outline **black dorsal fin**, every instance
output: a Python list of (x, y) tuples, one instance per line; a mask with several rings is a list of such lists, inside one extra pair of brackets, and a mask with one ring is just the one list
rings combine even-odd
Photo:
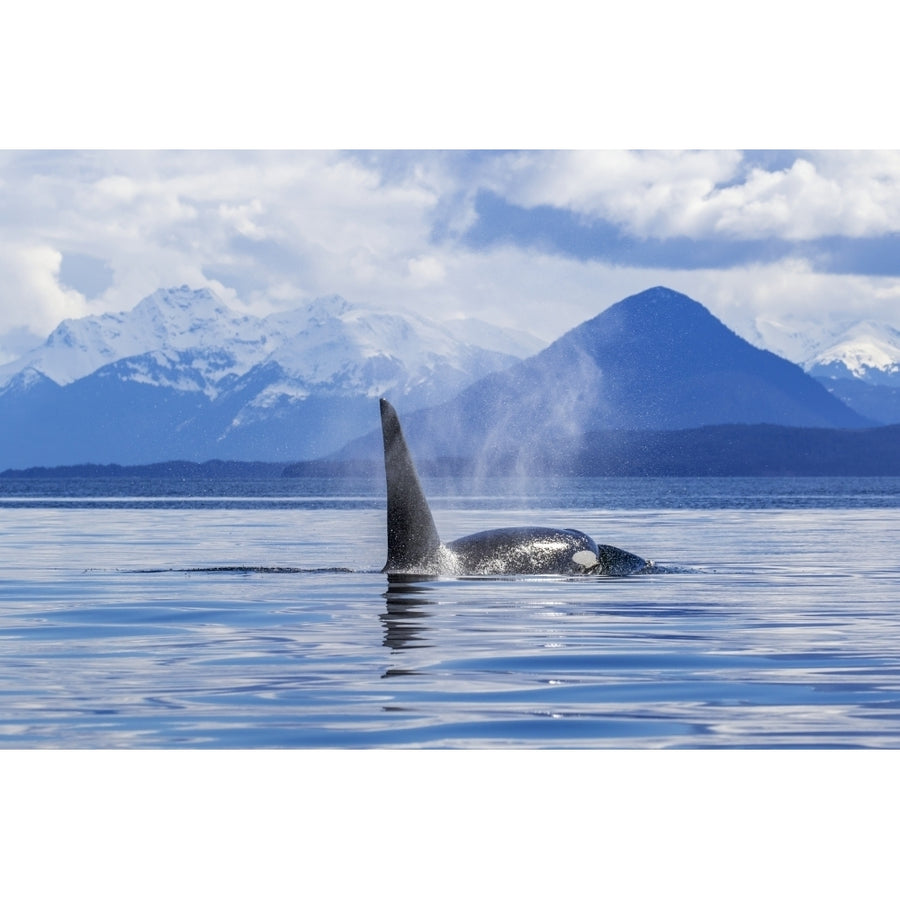
[(388, 557), (383, 572), (420, 572), (436, 554), (441, 545), (434, 521), (410, 454), (395, 410), (387, 400), (381, 399), (380, 404), (383, 436), (387, 490), (387, 533)]

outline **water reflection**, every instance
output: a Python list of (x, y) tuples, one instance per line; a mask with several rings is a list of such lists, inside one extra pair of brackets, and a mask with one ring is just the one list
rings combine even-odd
[[(413, 576), (391, 575), (388, 581), (388, 590), (383, 594), (386, 604), (386, 610), (380, 617), (385, 630), (383, 645), (395, 651), (416, 647), (426, 647), (431, 646), (423, 636), (425, 630), (425, 619), (432, 615), (428, 607), (433, 605), (433, 601), (428, 599), (428, 594), (431, 590), (430, 586), (422, 583), (423, 576)], [(403, 671), (391, 669), (385, 673), (385, 677), (398, 674), (410, 674)]]

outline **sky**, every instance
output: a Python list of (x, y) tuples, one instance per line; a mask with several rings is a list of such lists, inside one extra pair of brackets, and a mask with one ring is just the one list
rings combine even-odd
[(582, 4), (560, 0), (551, 19), (537, 5), (463, 1), (423, 19), (418, 4), (392, 0), (378, 7), (340, 0), (290, 21), (277, 3), (259, 0), (253, 17), (193, 0), (163, 0), (139, 29), (100, 0), (88, 0), (76, 10), (55, 2), (16, 9), (0, 41), (0, 74), (9, 86), (0, 131), (0, 154), (0, 365), (36, 346), (65, 318), (127, 310), (161, 286), (209, 287), (236, 310), (262, 315), (336, 293), (357, 304), (416, 311), (437, 319), (472, 316), (551, 340), (630, 294), (660, 284), (689, 294), (747, 339), (796, 355), (807, 341), (867, 317), (900, 327), (900, 153), (889, 150), (793, 151), (785, 147), (894, 147), (890, 29), (873, 28), (875, 4), (860, 0), (854, 19), (820, 5), (762, 0), (739, 18), (704, 0), (674, 5), (640, 1), (588, 22)]
[(745, 337), (770, 320), (808, 332), (870, 318), (900, 327), (900, 152), (691, 150), (383, 151), (40, 151), (7, 151), (0, 156), (0, 359), (6, 362), (41, 342), (62, 319), (129, 309), (160, 286), (209, 287), (233, 308), (261, 315), (337, 292), (353, 303), (417, 311), (437, 319), (472, 316), (551, 340), (626, 296), (661, 283), (690, 295)]

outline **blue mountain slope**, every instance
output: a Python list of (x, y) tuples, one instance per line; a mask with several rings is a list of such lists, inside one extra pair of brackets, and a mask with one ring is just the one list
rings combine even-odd
[(724, 423), (763, 423), (813, 427), (858, 427), (868, 423), (839, 402), (796, 365), (769, 352), (756, 348), (735, 334), (698, 303), (684, 295), (660, 286), (623, 300), (591, 320), (574, 329), (534, 359), (544, 374), (586, 371), (594, 376), (595, 396), (581, 407), (594, 428), (682, 428)]
[[(607, 430), (672, 430), (723, 424), (768, 424), (807, 427), (858, 428), (873, 424), (841, 403), (797, 365), (753, 346), (732, 332), (700, 304), (686, 296), (661, 286), (624, 299), (563, 336), (543, 351), (505, 371), (480, 379), (448, 403), (404, 417), (404, 427), (414, 452), (424, 457), (497, 457), (537, 443), (550, 447), (589, 432)], [(369, 456), (376, 444), (370, 439), (342, 450), (341, 457)]]

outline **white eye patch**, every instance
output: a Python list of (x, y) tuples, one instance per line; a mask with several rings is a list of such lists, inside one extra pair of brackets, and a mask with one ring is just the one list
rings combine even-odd
[(572, 562), (581, 567), (586, 569), (597, 565), (599, 561), (598, 555), (589, 550), (582, 550), (575, 553), (572, 558)]

